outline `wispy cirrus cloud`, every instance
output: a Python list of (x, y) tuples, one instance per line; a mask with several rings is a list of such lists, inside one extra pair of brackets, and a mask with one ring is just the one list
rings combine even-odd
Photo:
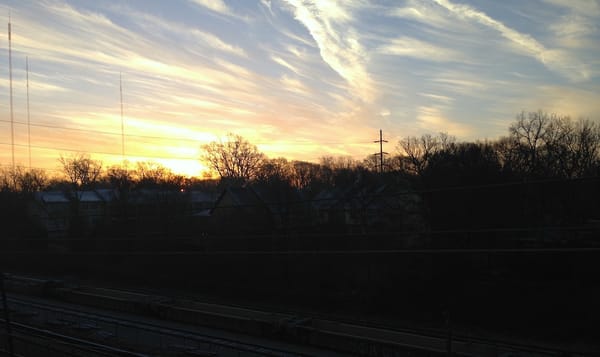
[(402, 37), (392, 39), (388, 44), (381, 46), (378, 50), (380, 53), (385, 54), (415, 58), (423, 60), (438, 62), (449, 62), (456, 61), (465, 62), (468, 60), (464, 55), (457, 51), (452, 49), (439, 46), (423, 41), (418, 40), (414, 38), (404, 36)]
[(171, 21), (165, 19), (161, 17), (127, 8), (120, 11), (126, 11), (133, 22), (142, 29), (146, 30), (151, 34), (156, 36), (161, 34), (161, 39), (168, 41), (175, 36), (183, 40), (187, 43), (192, 43), (196, 47), (204, 50), (209, 49), (215, 50), (241, 57), (248, 57), (246, 51), (238, 45), (226, 42), (218, 36), (207, 31), (204, 31), (197, 27), (183, 24), (179, 22)]
[(419, 95), (428, 98), (433, 99), (433, 100), (445, 103), (452, 103), (454, 100), (454, 98), (447, 96), (438, 94), (428, 93), (419, 93)]
[(353, 28), (351, 24), (353, 18), (350, 10), (335, 2), (320, 0), (309, 1), (297, 0), (285, 0), (293, 9), (294, 17), (305, 26), (318, 46), (321, 57), (334, 71), (348, 83), (350, 91), (358, 98), (368, 102), (373, 100), (375, 95), (375, 87), (367, 69), (367, 55), (360, 42), (358, 34)]
[(226, 15), (232, 14), (231, 13), (231, 11), (229, 7), (221, 0), (189, 0), (193, 3), (203, 7), (212, 11)]
[(307, 87), (299, 80), (286, 75), (285, 75), (281, 77), (280, 81), (284, 89), (299, 94), (305, 95), (309, 93), (309, 91)]
[(447, 132), (460, 137), (466, 137), (471, 134), (472, 130), (469, 126), (459, 122), (454, 121), (447, 117), (443, 110), (435, 106), (422, 106), (418, 108), (417, 120), (422, 130), (429, 133)]
[(600, 2), (584, 0), (575, 0), (566, 2), (554, 0), (543, 0), (547, 3), (560, 9), (562, 14), (556, 21), (552, 22), (549, 26), (555, 37), (558, 44), (571, 49), (584, 49), (595, 46), (600, 37), (600, 26), (597, 19), (600, 14)]
[(271, 56), (271, 59), (278, 64), (288, 69), (296, 74), (300, 74), (300, 71), (295, 67), (282, 58), (277, 56)]
[(467, 5), (453, 3), (448, 0), (433, 0), (440, 6), (446, 9), (453, 15), (466, 20), (470, 20), (499, 32), (518, 52), (534, 58), (543, 64), (549, 69), (558, 72), (562, 75), (574, 80), (587, 80), (590, 76), (588, 67), (571, 56), (566, 52), (556, 49), (548, 49), (544, 45), (529, 34), (522, 33), (489, 16), (485, 13)]
[[(40, 166), (54, 160), (58, 149), (79, 150), (100, 154), (115, 151), (107, 160), (120, 159), (119, 75), (122, 71), (124, 107), (128, 157), (152, 160), (164, 155), (187, 162), (176, 156), (196, 156), (198, 145), (231, 132), (241, 134), (264, 149), (268, 155), (281, 155), (293, 159), (317, 160), (321, 155), (352, 155), (359, 159), (373, 150), (371, 142), (381, 128), (390, 142), (399, 136), (443, 131), (467, 140), (502, 135), (517, 111), (541, 109), (597, 119), (600, 64), (599, 35), (600, 14), (597, 1), (538, 0), (534, 2), (478, 2), (474, 0), (406, 0), (373, 2), (365, 0), (332, 1), (320, 0), (203, 1), (118, 3), (109, 1), (57, 0), (30, 1), (4, 0), (13, 10), (13, 56), (16, 118), (25, 118), (25, 55), (29, 56), (32, 71), (30, 75), (32, 122), (44, 125), (111, 132), (86, 141), (81, 131), (60, 130), (60, 136), (39, 126), (32, 133), (35, 144), (51, 148), (38, 151)], [(0, 111), (8, 112), (7, 49), (0, 45), (0, 99)], [(26, 132), (19, 126), (16, 135), (20, 144), (26, 141)], [(151, 135), (160, 139), (146, 140), (135, 135)], [(0, 134), (11, 129), (0, 122)], [(169, 142), (170, 137), (185, 138), (180, 142)], [(0, 153), (0, 165), (7, 158)], [(330, 144), (332, 137), (341, 138)]]

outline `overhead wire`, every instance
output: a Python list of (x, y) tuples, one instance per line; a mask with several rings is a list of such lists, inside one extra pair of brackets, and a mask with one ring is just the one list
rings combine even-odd
[[(159, 136), (135, 134), (127, 133), (123, 134), (119, 132), (107, 131), (95, 129), (76, 128), (64, 126), (47, 124), (34, 123), (30, 123), (30, 127), (39, 127), (43, 128), (65, 130), (89, 133), (102, 134), (106, 135), (121, 136), (136, 138), (148, 139), (167, 140), (180, 141), (199, 142), (200, 140), (188, 137), (172, 136)], [(293, 141), (287, 140), (283, 143), (297, 145), (363, 145), (370, 144), (370, 142), (326, 142), (318, 142), (307, 140), (299, 140)], [(271, 144), (274, 142), (252, 142), (256, 145), (262, 145)], [(26, 122), (14, 121), (14, 124), (24, 125), (28, 125)], [(0, 122), (6, 123), (10, 123), (12, 121), (0, 119)]]

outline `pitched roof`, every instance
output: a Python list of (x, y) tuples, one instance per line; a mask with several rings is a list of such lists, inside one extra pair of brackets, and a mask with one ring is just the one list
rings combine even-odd
[(38, 192), (35, 194), (35, 198), (45, 203), (67, 203), (70, 201), (69, 200), (64, 193), (65, 192), (59, 191), (50, 191), (48, 192)]
[(211, 203), (216, 201), (215, 195), (212, 193), (196, 190), (191, 190), (193, 191), (189, 191), (189, 195), (191, 203), (192, 202), (198, 202), (196, 203), (207, 202), (205, 203), (211, 202)]
[(108, 202), (113, 201), (118, 198), (119, 194), (118, 190), (107, 188), (103, 189), (96, 189), (95, 191), (96, 193), (103, 201)]
[(76, 194), (78, 195), (80, 203), (81, 202), (103, 202), (102, 198), (99, 194), (94, 191), (78, 191)]
[(230, 188), (226, 189), (225, 193), (229, 193), (232, 199), (237, 205), (242, 206), (252, 206), (261, 205), (264, 203), (260, 199), (258, 195), (251, 189), (246, 187), (242, 188)]

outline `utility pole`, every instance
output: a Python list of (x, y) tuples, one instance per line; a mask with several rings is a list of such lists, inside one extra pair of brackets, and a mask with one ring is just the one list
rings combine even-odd
[(26, 77), (27, 99), (27, 114), (28, 136), (28, 143), (29, 165), (30, 171), (32, 167), (31, 162), (31, 146), (30, 115), (30, 111), (29, 90), (29, 71), (28, 58), (26, 55)]
[(388, 142), (387, 140), (383, 140), (382, 131), (380, 128), (379, 135), (380, 133), (379, 140), (373, 141), (375, 143), (379, 143), (380, 145), (380, 149), (379, 153), (375, 153), (374, 156), (379, 156), (380, 162), (380, 173), (383, 173), (384, 169), (384, 162), (383, 164), (384, 159), (384, 155), (387, 155), (388, 153), (383, 151), (383, 142), (387, 143)]
[(122, 73), (120, 72), (120, 101), (121, 126), (122, 152), (122, 157), (123, 165), (125, 162), (125, 148), (124, 127), (123, 106), (123, 100), (122, 79)]
[(9, 79), (10, 101), (10, 106), (11, 128), (11, 141), (12, 163), (12, 169), (14, 174), (15, 168), (15, 161), (14, 126), (13, 101), (12, 63), (12, 54), (11, 23), (11, 16), (9, 12), (8, 32), (9, 52)]

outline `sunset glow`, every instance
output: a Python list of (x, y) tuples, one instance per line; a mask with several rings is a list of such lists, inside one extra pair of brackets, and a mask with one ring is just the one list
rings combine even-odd
[[(6, 30), (11, 13), (15, 159), (18, 164), (27, 165), (30, 138), (33, 167), (57, 169), (59, 155), (85, 151), (108, 166), (123, 162), (122, 134), (126, 161), (154, 161), (186, 176), (200, 175), (206, 169), (199, 160), (203, 145), (232, 133), (241, 135), (270, 157), (315, 161), (325, 155), (346, 155), (361, 160), (379, 149), (374, 142), (382, 129), (390, 152), (395, 152), (395, 142), (408, 135), (445, 132), (462, 140), (494, 139), (505, 134), (518, 111), (537, 109), (600, 121), (600, 26), (600, 1), (541, 0), (517, 2), (481, 2), (462, 0), (340, 1), (310, 0), (212, 1), (4, 0), (1, 7), (2, 28)], [(8, 36), (5, 32), (0, 38), (0, 166), (11, 165), (11, 132)], [(29, 57), (30, 137), (28, 135), (25, 57)], [(122, 80), (123, 114), (121, 118), (120, 76)]]

